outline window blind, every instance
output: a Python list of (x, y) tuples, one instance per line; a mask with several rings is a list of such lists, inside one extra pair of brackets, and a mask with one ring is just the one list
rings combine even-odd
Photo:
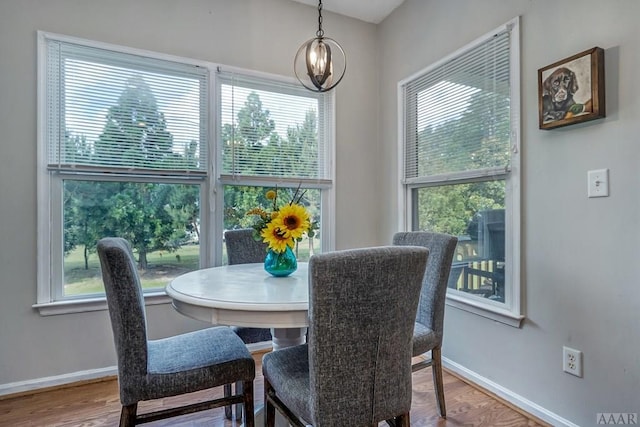
[(405, 183), (423, 182), (430, 177), (479, 175), (502, 170), (504, 174), (509, 167), (510, 127), (510, 32), (508, 29), (474, 47), (437, 64), (403, 85), (402, 89), (405, 112), (404, 134), (405, 152)]
[(48, 166), (50, 170), (85, 172), (102, 172), (158, 174), (166, 175), (205, 174), (207, 169), (208, 87), (208, 69), (198, 66), (49, 39), (46, 46), (47, 52), (46, 134), (48, 149)]
[(327, 95), (310, 92), (297, 84), (220, 70), (218, 74), (220, 139), (222, 146), (222, 180), (227, 180), (231, 177), (236, 180), (254, 177), (304, 182), (321, 182), (330, 178), (326, 157), (332, 105)]

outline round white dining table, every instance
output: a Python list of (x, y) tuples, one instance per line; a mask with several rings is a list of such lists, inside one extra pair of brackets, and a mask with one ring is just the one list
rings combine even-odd
[(166, 286), (166, 293), (172, 300), (173, 307), (179, 312), (190, 317), (217, 325), (223, 325), (272, 329), (273, 345), (274, 350), (303, 343), (308, 320), (308, 263), (299, 262), (297, 271), (287, 277), (274, 277), (265, 271), (262, 263), (230, 265), (196, 270), (176, 277)]

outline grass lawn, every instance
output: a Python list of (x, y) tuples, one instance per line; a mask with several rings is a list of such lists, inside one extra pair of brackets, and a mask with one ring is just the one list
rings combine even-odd
[[(169, 281), (179, 275), (199, 268), (199, 245), (187, 245), (174, 252), (158, 251), (147, 254), (148, 266), (147, 270), (138, 270), (143, 288), (164, 288)], [(65, 296), (82, 295), (104, 292), (98, 256), (94, 253), (89, 256), (89, 268), (85, 269), (83, 252), (84, 248), (80, 247), (66, 255), (64, 260)], [(137, 261), (137, 255), (134, 251), (134, 255)]]
[[(170, 280), (182, 274), (199, 268), (199, 245), (185, 245), (175, 252), (158, 251), (147, 254), (148, 266), (146, 270), (138, 270), (141, 281), (142, 287), (148, 289), (164, 289)], [(64, 291), (66, 296), (97, 294), (103, 294), (104, 290), (98, 257), (96, 253), (89, 254), (88, 269), (85, 269), (83, 252), (85, 247), (78, 247), (67, 255), (64, 259), (64, 276), (65, 282)], [(307, 238), (298, 244), (298, 261), (308, 261), (310, 250)], [(223, 264), (226, 264), (226, 249), (223, 244)], [(134, 256), (137, 262), (137, 254), (134, 250)], [(317, 240), (313, 243), (318, 246)]]

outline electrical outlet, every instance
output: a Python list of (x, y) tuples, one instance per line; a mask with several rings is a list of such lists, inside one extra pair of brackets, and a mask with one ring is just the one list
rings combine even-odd
[(563, 347), (563, 371), (578, 377), (582, 377), (582, 352), (568, 347)]

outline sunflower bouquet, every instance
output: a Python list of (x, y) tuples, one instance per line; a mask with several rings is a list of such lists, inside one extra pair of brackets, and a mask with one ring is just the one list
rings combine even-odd
[(293, 249), (296, 243), (301, 241), (306, 232), (308, 238), (313, 238), (317, 227), (317, 223), (312, 221), (306, 208), (301, 204), (301, 200), (304, 195), (304, 191), (300, 192), (300, 187), (298, 186), (290, 201), (282, 206), (278, 208), (278, 188), (266, 192), (264, 197), (272, 203), (270, 212), (260, 207), (249, 210), (246, 214), (257, 218), (252, 227), (254, 230), (254, 238), (267, 243), (269, 248), (275, 252), (280, 253), (284, 252), (288, 247)]

